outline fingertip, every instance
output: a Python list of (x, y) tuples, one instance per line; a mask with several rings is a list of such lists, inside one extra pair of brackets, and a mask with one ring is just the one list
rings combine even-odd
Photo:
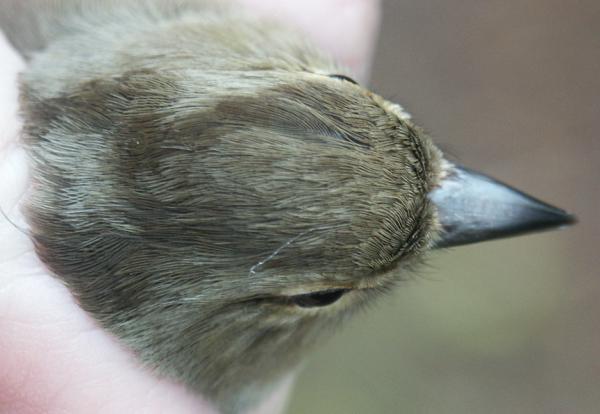
[(24, 61), (10, 45), (0, 29), (0, 60), (2, 63), (0, 66), (0, 152), (10, 143), (15, 142), (20, 126), (18, 115), (18, 83), (17, 85), (18, 74), (25, 66)]

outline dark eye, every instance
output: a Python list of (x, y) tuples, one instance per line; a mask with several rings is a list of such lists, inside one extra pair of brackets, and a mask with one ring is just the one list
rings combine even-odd
[(351, 83), (358, 85), (358, 82), (357, 82), (351, 78), (345, 75), (337, 74), (330, 74), (332, 75), (328, 75), (332, 78), (334, 78), (350, 82)]
[(306, 308), (313, 307), (319, 307), (326, 306), (332, 304), (341, 298), (349, 289), (334, 289), (332, 290), (327, 290), (311, 293), (299, 295), (294, 296), (290, 297), (291, 301), (296, 305), (300, 307)]

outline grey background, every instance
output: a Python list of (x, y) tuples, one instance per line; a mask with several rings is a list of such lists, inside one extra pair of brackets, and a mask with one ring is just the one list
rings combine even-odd
[(383, 25), (373, 73), (373, 89), (405, 106), (454, 160), (481, 170), (578, 215), (580, 222), (576, 227), (560, 231), (461, 248), (432, 255), (428, 265), (365, 314), (357, 318), (312, 355), (297, 384), (290, 406), (289, 413), (600, 413), (600, 281), (598, 244), (600, 240), (600, 142), (598, 138), (600, 111), (600, 1), (535, 0), (525, 1), (450, 1), (446, 0), (390, 1), (384, 2)]

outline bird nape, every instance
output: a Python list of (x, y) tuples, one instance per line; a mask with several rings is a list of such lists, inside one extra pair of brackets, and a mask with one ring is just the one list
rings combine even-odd
[(0, 25), (29, 64), (21, 77), (21, 106), (24, 121), (23, 140), (31, 161), (33, 179), (38, 183), (28, 199), (26, 212), (37, 253), (55, 277), (65, 281), (85, 311), (132, 349), (145, 364), (213, 400), (224, 412), (240, 412), (252, 406), (299, 362), (310, 348), (356, 310), (399, 282), (431, 250), (572, 224), (573, 216), (487, 177), (451, 163), (402, 108), (359, 85), (350, 74), (291, 30), (219, 4), (188, 0), (175, 2), (158, 0), (102, 1), (69, 0), (43, 3), (8, 1), (0, 18)]

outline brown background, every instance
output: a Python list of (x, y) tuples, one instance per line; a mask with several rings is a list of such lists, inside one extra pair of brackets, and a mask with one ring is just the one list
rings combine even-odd
[(598, 244), (600, 240), (600, 142), (598, 137), (600, 112), (600, 2), (544, 0), (510, 1), (390, 0), (384, 3), (383, 26), (373, 74), (373, 89), (405, 106), (454, 160), (486, 172), (578, 215), (580, 222), (576, 227), (561, 231), (466, 247), (432, 255), (428, 266), (368, 312), (356, 319), (312, 356), (300, 378), (290, 405), (289, 413), (600, 413), (600, 281)]

